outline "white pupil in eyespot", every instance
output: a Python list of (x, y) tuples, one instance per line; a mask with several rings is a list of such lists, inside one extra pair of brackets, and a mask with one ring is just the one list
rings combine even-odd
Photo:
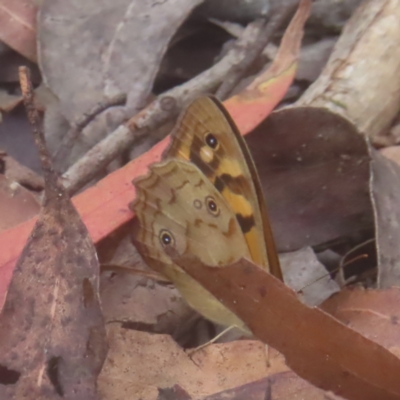
[(162, 236), (162, 241), (164, 245), (167, 245), (171, 244), (171, 236), (168, 234), (167, 233), (163, 233)]
[(212, 211), (216, 211), (217, 207), (216, 203), (212, 200), (209, 200), (208, 203), (209, 209)]
[(213, 149), (215, 149), (216, 148), (218, 144), (218, 140), (216, 138), (213, 134), (209, 133), (206, 137), (206, 141), (207, 145)]

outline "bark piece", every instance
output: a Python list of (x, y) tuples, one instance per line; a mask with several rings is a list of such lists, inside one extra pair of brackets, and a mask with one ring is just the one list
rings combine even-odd
[(298, 106), (324, 107), (348, 119), (354, 123), (358, 130), (372, 139), (388, 126), (399, 110), (400, 98), (400, 32), (400, 0), (369, 0), (361, 3), (359, 7), (347, 23), (325, 68), (318, 79), (310, 86), (297, 103)]

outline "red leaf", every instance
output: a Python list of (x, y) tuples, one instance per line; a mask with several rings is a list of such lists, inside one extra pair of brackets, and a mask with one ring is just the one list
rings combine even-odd
[(34, 0), (0, 0), (0, 40), (33, 62), (37, 62), (36, 45), (36, 15), (37, 11)]

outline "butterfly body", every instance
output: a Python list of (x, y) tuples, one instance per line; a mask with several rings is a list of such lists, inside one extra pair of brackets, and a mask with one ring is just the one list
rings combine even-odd
[(249, 152), (235, 125), (221, 105), (212, 98), (205, 96), (194, 101), (182, 115), (171, 137), (171, 145), (166, 151), (162, 162), (151, 166), (149, 174), (136, 180), (137, 198), (132, 206), (139, 220), (139, 228), (134, 240), (135, 245), (149, 266), (162, 273), (173, 282), (189, 304), (207, 318), (217, 323), (228, 326), (233, 325), (246, 330), (244, 323), (192, 278), (172, 262), (166, 251), (166, 247), (173, 247), (179, 255), (190, 254), (199, 258), (205, 264), (218, 267), (231, 264), (243, 257), (248, 258), (280, 278), (281, 274), (271, 234), (257, 174)]

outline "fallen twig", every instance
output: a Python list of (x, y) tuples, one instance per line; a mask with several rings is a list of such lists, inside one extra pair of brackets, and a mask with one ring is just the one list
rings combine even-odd
[(125, 125), (121, 125), (90, 150), (67, 171), (63, 175), (65, 185), (70, 193), (74, 193), (95, 177), (98, 172), (104, 168), (115, 158), (150, 130), (160, 126), (169, 119), (177, 115), (181, 107), (201, 93), (212, 91), (218, 86), (231, 68), (243, 60), (247, 55), (247, 49), (253, 47), (259, 35), (261, 27), (258, 22), (249, 24), (244, 31), (242, 36), (238, 40), (238, 45), (229, 51), (225, 57), (212, 67), (189, 81), (168, 91), (161, 95), (143, 110), (128, 121)]
[[(222, 100), (227, 98), (231, 93), (233, 89), (263, 51), (270, 41), (273, 35), (286, 19), (290, 13), (294, 10), (298, 2), (290, 0), (289, 4), (279, 2), (276, 10), (272, 10), (272, 17), (268, 22), (264, 19), (260, 19), (254, 22), (259, 24), (259, 34), (253, 46), (248, 46), (242, 50), (246, 51), (246, 56), (238, 63), (233, 66), (228, 75), (224, 80), (215, 95)], [(240, 45), (238, 43), (234, 45)]]
[(19, 69), (19, 75), (20, 83), (23, 99), (27, 114), (28, 119), (32, 128), (36, 145), (39, 152), (44, 179), (53, 179), (54, 177), (53, 169), (50, 163), (50, 157), (48, 156), (48, 152), (44, 145), (45, 142), (44, 137), (44, 133), (41, 127), (39, 114), (35, 104), (34, 94), (32, 82), (30, 77), (31, 73), (29, 68), (25, 66), (21, 66)]
[(53, 160), (56, 160), (60, 163), (62, 163), (68, 155), (74, 144), (75, 140), (85, 127), (99, 114), (110, 107), (119, 105), (123, 105), (126, 101), (126, 94), (118, 94), (118, 95), (106, 101), (101, 102), (95, 105), (92, 109), (85, 113), (74, 123), (66, 134), (62, 139), (57, 150), (53, 153)]

